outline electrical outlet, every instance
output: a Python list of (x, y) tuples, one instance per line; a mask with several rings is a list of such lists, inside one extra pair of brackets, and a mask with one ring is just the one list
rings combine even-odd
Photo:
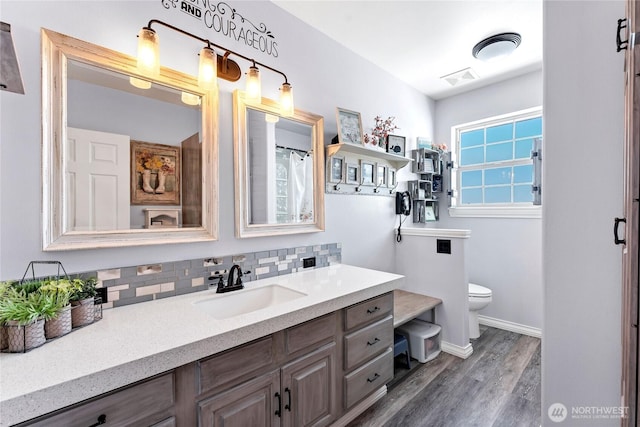
[(96, 296), (101, 298), (101, 302), (104, 303), (108, 302), (108, 288), (96, 288), (97, 293)]
[(307, 258), (303, 259), (303, 268), (315, 267), (316, 265), (316, 258), (314, 257), (309, 257), (311, 258)]
[(441, 239), (437, 239), (437, 253), (444, 254), (451, 254), (451, 240), (445, 239), (447, 240)]

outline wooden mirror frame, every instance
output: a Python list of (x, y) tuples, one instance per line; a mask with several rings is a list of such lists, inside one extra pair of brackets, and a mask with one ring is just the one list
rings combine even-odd
[(296, 109), (293, 116), (283, 118), (289, 120), (295, 121), (311, 126), (314, 174), (313, 178), (314, 192), (314, 221), (309, 223), (249, 224), (248, 201), (249, 193), (248, 189), (247, 122), (247, 107), (280, 117), (280, 107), (278, 103), (265, 97), (259, 102), (248, 100), (243, 91), (236, 90), (233, 97), (234, 137), (234, 170), (235, 204), (235, 233), (237, 238), (257, 237), (296, 234), (301, 233), (320, 232), (325, 230), (324, 181), (324, 152), (323, 117)]
[[(41, 32), (42, 80), (42, 231), (44, 251), (54, 251), (196, 242), (218, 240), (218, 144), (217, 137), (218, 91), (206, 91), (199, 87), (195, 77), (166, 68), (161, 68), (160, 76), (154, 79), (138, 74), (136, 58), (43, 28)], [(67, 138), (66, 120), (67, 116), (66, 106), (67, 76), (67, 60), (73, 60), (126, 75), (140, 78), (162, 85), (190, 92), (201, 97), (202, 121), (202, 218), (200, 227), (151, 229), (135, 229), (100, 231), (65, 231), (63, 143)]]

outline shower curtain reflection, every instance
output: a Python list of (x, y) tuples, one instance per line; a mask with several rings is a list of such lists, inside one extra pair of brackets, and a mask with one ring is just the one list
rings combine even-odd
[(313, 162), (312, 153), (301, 155), (292, 149), (289, 156), (288, 203), (288, 214), (291, 222), (296, 223), (313, 222)]

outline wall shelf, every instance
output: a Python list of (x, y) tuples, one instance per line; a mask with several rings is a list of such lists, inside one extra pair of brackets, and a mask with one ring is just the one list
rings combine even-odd
[(348, 153), (360, 156), (365, 156), (385, 160), (398, 170), (407, 165), (412, 159), (402, 156), (374, 149), (367, 148), (367, 146), (348, 143), (340, 143), (336, 144), (331, 144), (326, 146), (326, 157), (328, 158), (339, 152)]

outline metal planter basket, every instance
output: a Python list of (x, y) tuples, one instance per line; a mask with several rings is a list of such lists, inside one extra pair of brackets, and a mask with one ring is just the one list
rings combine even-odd
[(95, 318), (95, 301), (94, 297), (90, 297), (80, 301), (72, 301), (72, 307), (71, 311), (72, 327), (75, 328), (85, 326), (90, 324), (94, 322)]
[(8, 321), (5, 326), (7, 331), (8, 341), (8, 352), (24, 352), (42, 345), (46, 342), (44, 327), (44, 319), (40, 319), (26, 325), (19, 325), (18, 322), (12, 321)]
[(60, 311), (57, 317), (51, 319), (45, 320), (45, 335), (47, 339), (51, 339), (59, 337), (71, 332), (72, 328), (72, 315), (71, 304)]

